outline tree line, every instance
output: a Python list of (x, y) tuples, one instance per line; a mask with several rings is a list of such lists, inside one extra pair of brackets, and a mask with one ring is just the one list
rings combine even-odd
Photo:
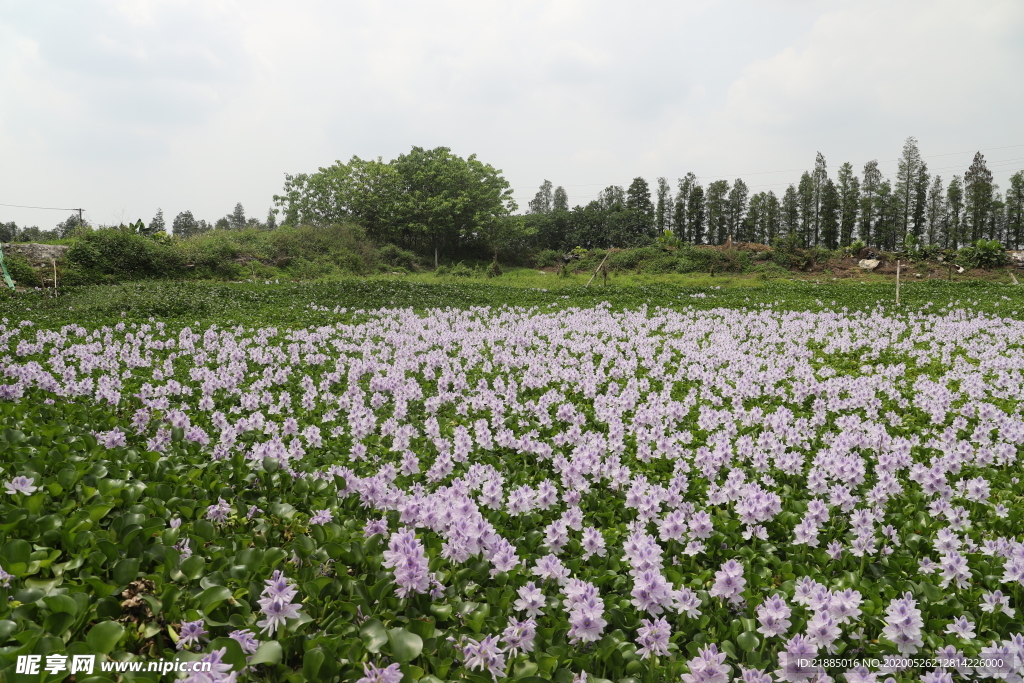
[[(122, 224), (118, 226), (102, 225), (98, 228), (119, 228), (140, 234), (151, 236), (163, 233), (185, 238), (206, 233), (214, 229), (239, 230), (248, 228), (263, 229), (274, 229), (277, 225), (276, 213), (272, 208), (268, 213), (267, 220), (263, 222), (256, 218), (247, 218), (242, 204), (238, 202), (232, 212), (212, 223), (202, 219), (196, 219), (190, 210), (182, 211), (173, 220), (169, 230), (162, 209), (158, 209), (153, 218), (147, 224), (140, 219), (134, 223)], [(80, 220), (78, 213), (74, 213), (50, 230), (44, 230), (36, 226), (19, 226), (14, 222), (0, 222), (0, 242), (48, 242), (72, 237), (77, 229), (91, 230), (95, 227), (86, 220)]]
[[(264, 221), (246, 217), (242, 204), (213, 224), (195, 218), (189, 210), (179, 213), (168, 226), (160, 209), (147, 225), (141, 221), (121, 228), (147, 235), (172, 233), (183, 239), (215, 229), (276, 228), (279, 214), (283, 225), (325, 226), (358, 223), (372, 241), (432, 256), (436, 266), (440, 257), (503, 255), (514, 258), (542, 248), (565, 252), (575, 248), (627, 248), (650, 244), (659, 238), (680, 243), (717, 245), (732, 241), (834, 249), (860, 243), (891, 251), (925, 246), (956, 249), (979, 239), (996, 240), (1013, 249), (1024, 248), (1024, 170), (1013, 175), (1004, 196), (1000, 191), (980, 151), (963, 174), (945, 180), (929, 173), (914, 136), (906, 139), (894, 178), (885, 178), (876, 160), (867, 162), (858, 176), (850, 162), (842, 164), (832, 179), (823, 155), (819, 152), (813, 166), (779, 196), (773, 191), (752, 192), (743, 178), (702, 183), (694, 173), (688, 173), (673, 186), (662, 176), (653, 188), (640, 176), (627, 187), (608, 186), (591, 202), (570, 208), (567, 191), (545, 180), (522, 215), (500, 170), (471, 156), (462, 159), (445, 146), (427, 150), (418, 146), (390, 161), (352, 158), (308, 174), (285, 175), (284, 187)], [(76, 212), (50, 232), (0, 222), (0, 241), (42, 241), (67, 237), (82, 227)]]
[(663, 235), (691, 244), (723, 244), (728, 240), (771, 244), (783, 239), (796, 246), (836, 249), (860, 242), (890, 251), (927, 246), (956, 249), (979, 239), (996, 240), (1013, 249), (1024, 247), (1024, 170), (1013, 175), (1005, 196), (1000, 193), (980, 151), (962, 176), (953, 176), (947, 184), (940, 175), (930, 175), (914, 137), (906, 139), (894, 179), (883, 177), (876, 160), (867, 162), (858, 177), (849, 161), (840, 166), (834, 180), (830, 177), (824, 155), (818, 153), (813, 170), (806, 171), (778, 197), (773, 190), (753, 193), (741, 177), (732, 182), (718, 179), (703, 186), (696, 175), (688, 172), (673, 188), (665, 178), (658, 178), (654, 191), (643, 177), (636, 177), (628, 188), (609, 186), (594, 201), (568, 209), (567, 191), (545, 180), (529, 205), (527, 220), (542, 247), (563, 251), (577, 246), (596, 248), (642, 246)]

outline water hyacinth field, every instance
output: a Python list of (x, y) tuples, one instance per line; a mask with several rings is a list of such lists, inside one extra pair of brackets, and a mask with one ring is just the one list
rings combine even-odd
[[(1024, 296), (1008, 285), (909, 287), (904, 308), (894, 308), (880, 287), (781, 285), (752, 290), (651, 288), (550, 292), (344, 284), (204, 290), (181, 302), (156, 289), (4, 304), (0, 336), (0, 676), (12, 680), (159, 680), (157, 673), (46, 670), (47, 657), (94, 653), (102, 661), (205, 660), (214, 666), (189, 681), (559, 681), (850, 681), (1022, 680), (1024, 661), (1021, 447), (1024, 443)], [(14, 670), (18, 655), (40, 655), (39, 672), (29, 677)]]

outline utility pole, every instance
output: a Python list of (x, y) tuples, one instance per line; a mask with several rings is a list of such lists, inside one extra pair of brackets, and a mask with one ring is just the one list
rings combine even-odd
[(79, 227), (82, 227), (83, 223), (83, 220), (82, 215), (83, 209), (79, 208), (77, 210), (79, 214)]

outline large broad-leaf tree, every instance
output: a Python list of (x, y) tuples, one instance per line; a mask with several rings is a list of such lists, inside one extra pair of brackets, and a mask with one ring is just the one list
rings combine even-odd
[(275, 203), (283, 209), (283, 223), (288, 224), (327, 225), (351, 221), (361, 224), (371, 238), (434, 253), (436, 263), (441, 251), (474, 242), (485, 243), (494, 248), (502, 248), (498, 243), (514, 239), (519, 222), (507, 223), (511, 214), (517, 207), (512, 197), (511, 187), (498, 170), (478, 160), (474, 154), (464, 160), (444, 146), (429, 150), (414, 146), (410, 152), (391, 161), (365, 160), (355, 156), (346, 164), (339, 161), (312, 174), (286, 175), (284, 194), (274, 196)]

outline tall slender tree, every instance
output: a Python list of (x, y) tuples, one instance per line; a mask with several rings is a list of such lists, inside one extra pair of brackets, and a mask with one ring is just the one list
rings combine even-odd
[(1008, 243), (1015, 249), (1020, 249), (1024, 243), (1024, 171), (1019, 171), (1010, 177), (1010, 185), (1006, 195), (1006, 217), (1008, 236)]
[(678, 182), (674, 208), (673, 223), (678, 237), (685, 242), (693, 241), (688, 209), (692, 190), (698, 183), (695, 173), (689, 172), (682, 178)]
[(838, 187), (840, 210), (839, 244), (844, 247), (851, 245), (859, 211), (859, 197), (860, 183), (858, 177), (854, 174), (852, 164), (846, 161), (838, 170)]
[(817, 237), (816, 232), (817, 209), (816, 204), (814, 178), (811, 173), (803, 172), (797, 189), (800, 211), (800, 245), (807, 247), (814, 245)]
[(553, 209), (553, 186), (550, 180), (545, 179), (539, 189), (535, 196), (529, 203), (529, 213), (536, 214), (549, 214)]
[(989, 223), (989, 215), (992, 209), (993, 195), (994, 190), (992, 173), (988, 168), (983, 155), (977, 152), (972, 163), (964, 177), (965, 211), (965, 218), (969, 227), (970, 240), (973, 242), (982, 238)]
[(965, 232), (963, 216), (964, 204), (964, 197), (963, 186), (959, 176), (954, 176), (947, 189), (947, 219), (948, 223), (947, 236), (949, 248), (956, 249), (965, 244), (968, 238)]
[(743, 222), (744, 224), (740, 239), (743, 241), (756, 242), (763, 242), (763, 207), (766, 197), (765, 193), (761, 192), (751, 196), (748, 204), (748, 208)]
[(748, 198), (749, 192), (747, 184), (738, 177), (734, 182), (727, 199), (726, 220), (726, 231), (727, 235), (738, 241), (747, 241), (744, 219), (748, 209)]
[(705, 239), (706, 219), (706, 210), (705, 193), (703, 187), (699, 184), (694, 184), (690, 192), (687, 210), (688, 235), (693, 244), (703, 244)]
[(877, 207), (877, 197), (882, 181), (882, 176), (878, 168), (877, 159), (865, 163), (860, 190), (860, 220), (859, 239), (866, 244), (879, 244), (876, 235)]
[(553, 211), (569, 211), (569, 202), (566, 190), (562, 186), (558, 186), (554, 191), (553, 200)]
[(932, 180), (928, 193), (926, 218), (927, 222), (926, 241), (928, 245), (938, 245), (946, 243), (947, 217), (945, 196), (941, 177), (937, 174)]
[(901, 213), (900, 220), (895, 232), (900, 240), (909, 232), (913, 233), (915, 210), (918, 197), (918, 187), (920, 180), (922, 161), (916, 138), (910, 135), (905, 141), (901, 158), (899, 159), (894, 192), (901, 206)]
[(658, 177), (657, 182), (655, 217), (655, 227), (657, 235), (661, 235), (666, 230), (672, 230), (673, 206), (671, 188), (666, 178)]
[(820, 231), (820, 243), (829, 249), (837, 249), (839, 241), (840, 195), (831, 178), (826, 178), (821, 194), (821, 202), (819, 211)]
[(768, 191), (763, 199), (761, 207), (761, 219), (762, 223), (761, 236), (759, 240), (766, 244), (771, 244), (780, 233), (781, 225), (781, 218), (782, 214), (779, 200), (773, 191)]
[(823, 195), (828, 178), (826, 161), (822, 153), (818, 152), (816, 156), (814, 171), (811, 177), (812, 185), (813, 209), (813, 215), (811, 231), (811, 243), (817, 245), (821, 239), (821, 212), (823, 200)]
[(800, 200), (798, 192), (794, 185), (790, 184), (785, 191), (782, 202), (781, 219), (782, 231), (779, 237), (794, 237), (798, 242), (800, 238)]
[(642, 245), (654, 237), (655, 215), (654, 206), (652, 202), (649, 185), (643, 177), (636, 177), (626, 191), (626, 208), (630, 212), (631, 236), (632, 245)]
[(727, 199), (730, 188), (728, 181), (723, 179), (710, 182), (706, 195), (708, 238), (708, 244), (723, 244), (726, 238), (727, 228)]

